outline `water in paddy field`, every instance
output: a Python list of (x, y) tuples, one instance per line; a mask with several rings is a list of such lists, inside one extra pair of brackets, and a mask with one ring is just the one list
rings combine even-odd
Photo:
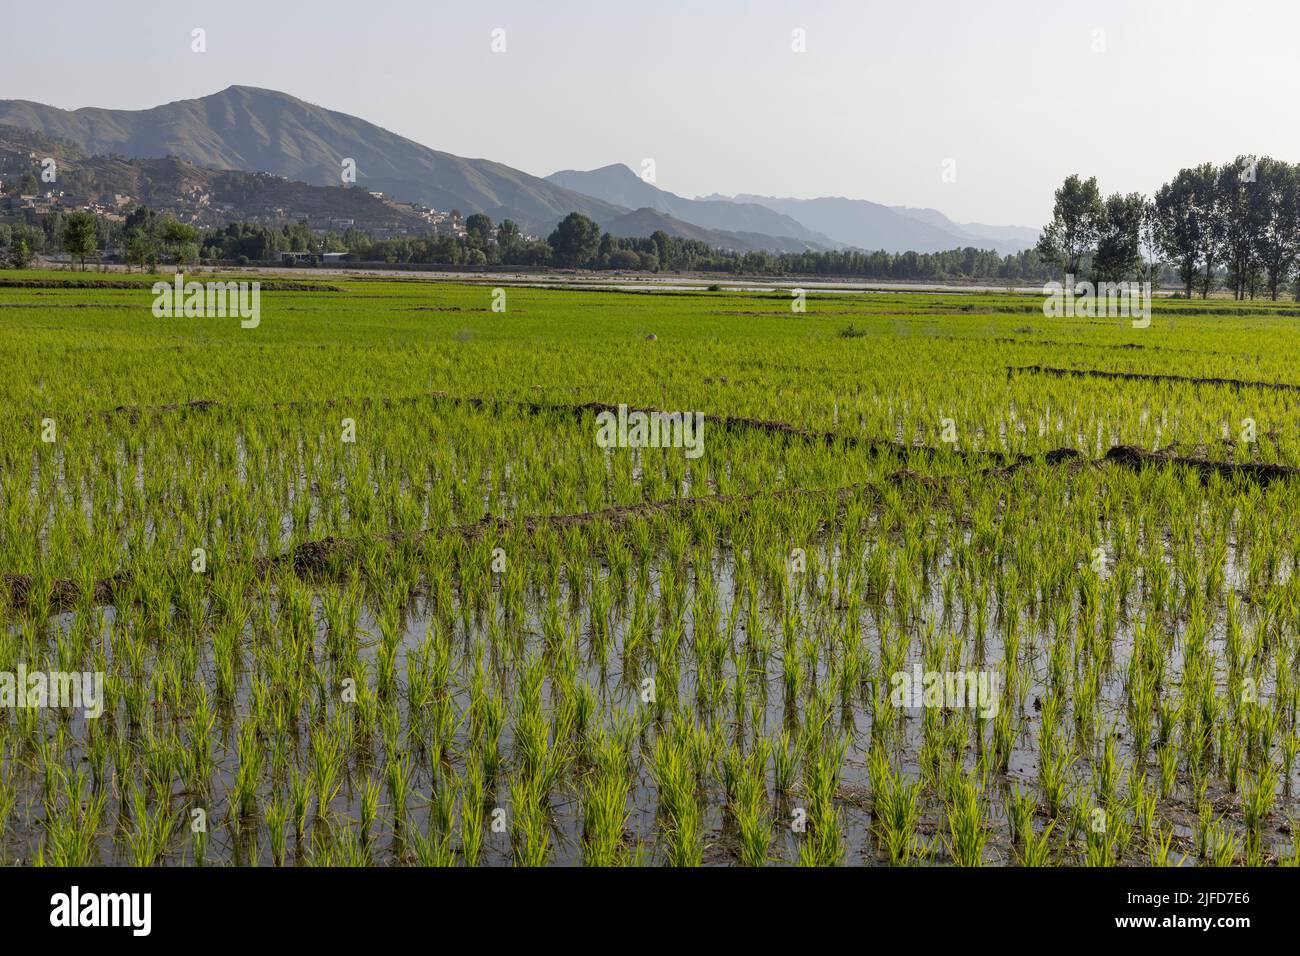
[[(475, 740), (470, 725), (475, 671), (503, 703), (499, 771), (486, 787), (482, 865), (506, 865), (516, 861), (512, 775), (519, 761), (515, 724), (528, 665), (545, 660), (540, 687), (543, 715), (552, 722), (560, 695), (549, 666), (573, 636), (576, 681), (589, 687), (595, 704), (587, 727), (623, 728), (630, 742), (631, 782), (624, 839), (627, 861), (665, 863), (665, 822), (652, 763), (656, 740), (667, 733), (674, 707), (713, 731), (717, 745), (751, 751), (759, 736), (775, 742), (785, 730), (796, 743), (815, 687), (830, 701), (828, 734), (848, 740), (836, 794), (845, 865), (876, 865), (885, 861), (874, 833), (869, 755), (877, 737), (904, 778), (919, 779), (935, 753), (926, 746), (926, 724), (972, 775), (980, 750), (991, 746), (994, 715), (981, 706), (895, 707), (879, 663), (888, 648), (901, 648), (894, 673), (937, 669), (975, 672), (1008, 687), (1008, 634), (1018, 634), (1014, 657), (1022, 675), (1011, 697), (994, 696), (992, 709), (1010, 708), (1021, 728), (1003, 773), (989, 776), (985, 788), (986, 864), (1015, 862), (1005, 806), (1010, 788), (1037, 789), (1043, 701), (1047, 700), (1058, 621), (1019, 594), (1012, 622), (995, 589), (945, 595), (943, 581), (956, 570), (949, 555), (940, 555), (910, 601), (859, 576), (850, 595), (843, 585), (848, 563), (832, 544), (810, 552), (807, 574), (788, 573), (791, 600), (782, 601), (779, 580), (751, 572), (756, 600), (737, 588), (737, 554), (715, 547), (709, 568), (690, 571), (664, 554), (620, 582), (603, 561), (525, 590), (522, 616), (512, 620), (504, 609), (502, 578), (479, 609), (418, 593), (399, 615), (392, 666), (401, 727), (399, 755), (411, 758), (411, 786), (400, 825), (386, 788), (368, 842), (358, 832), (366, 780), (385, 781), (389, 759), (379, 725), (352, 733), (326, 820), (318, 819), (314, 803), (301, 841), (289, 829), (285, 863), (317, 861), (318, 844), (347, 834), (367, 862), (413, 863), (412, 835), (430, 832), (437, 792), (464, 777)], [(263, 757), (253, 808), (243, 815), (230, 809), (241, 768), (240, 727), (277, 678), (270, 664), (295, 613), (270, 589), (239, 634), (240, 666), (234, 692), (223, 703), (212, 636), (195, 641), (194, 674), (169, 677), (199, 683), (213, 700), (212, 771), (206, 794), (138, 757), (130, 772), (154, 809), (165, 792), (174, 819), (161, 860), (176, 865), (195, 861), (191, 814), (201, 808), (209, 821), (203, 863), (273, 863), (267, 808), (288, 801), (292, 768), (311, 773), (313, 735), (332, 736), (356, 714), (337, 692), (348, 676), (373, 685), (383, 654), (384, 613), (367, 602), (345, 634), (331, 634), (328, 605), (343, 586), (319, 582), (310, 603), (311, 656), (326, 679), (303, 695), (325, 694), (336, 725), (286, 719), (277, 741), (261, 725)], [(52, 840), (46, 822), (50, 775), (89, 768), (89, 734), (107, 731), (136, 745), (175, 732), (177, 747), (192, 749), (194, 731), (155, 696), (127, 702), (120, 685), (101, 727), (74, 713), (40, 711), (37, 742), (63, 735), (71, 741), (57, 771), (45, 764), (40, 743), (11, 755), (3, 772), (14, 801), (0, 847), (5, 862), (31, 862)], [(1117, 609), (1115, 635), (1104, 658), (1090, 733), (1066, 704), (1056, 734), (1076, 747), (1066, 802), (1087, 805), (1096, 780), (1101, 740), (1113, 729), (1121, 772), (1136, 763), (1126, 684), (1146, 586), (1139, 576)], [(574, 753), (545, 800), (549, 864), (582, 864), (585, 856), (582, 777), (590, 770), (590, 754)], [(435, 779), (423, 709), (411, 701), (408, 668), (417, 666), (432, 634), (449, 650), (448, 698), (455, 728)], [(148, 679), (162, 658), (161, 641), (181, 640), (170, 625), (153, 628), (137, 610), (121, 614), (101, 611), (108, 665)], [(94, 841), (94, 863), (130, 864), (131, 833), (138, 826), (132, 789), (116, 771), (117, 748), (111, 744), (103, 780), (81, 792), (105, 794), (105, 812)], [(739, 837), (721, 785), (716, 752), (700, 781), (704, 864), (737, 863)], [(799, 767), (785, 792), (777, 792), (775, 762), (764, 769), (773, 832), (771, 860), (797, 863), (803, 836), (790, 827), (808, 799)], [(931, 794), (922, 797), (916, 830), (922, 861), (949, 862), (943, 801)], [(1183, 771), (1159, 809), (1188, 853), (1197, 829), (1197, 804)], [(1286, 821), (1298, 811), (1292, 778), (1278, 779), (1276, 807), (1262, 829), (1265, 852), (1284, 854), (1291, 844)], [(1209, 636), (1219, 691), (1226, 692), (1225, 610), (1219, 606)], [(1230, 822), (1241, 800), (1215, 768), (1205, 798)], [(1175, 621), (1167, 663), (1165, 695), (1173, 695), (1183, 675), (1182, 636)], [(71, 612), (52, 619), (40, 639), (50, 646), (75, 625)], [(1142, 770), (1156, 789), (1161, 772), (1149, 747)], [(339, 663), (339, 649), (350, 644), (368, 670)], [(460, 808), (455, 802), (449, 849), (458, 860)], [(1084, 667), (1070, 665), (1066, 699), (1072, 702)], [(676, 641), (676, 689), (662, 648)], [(1225, 588), (1237, 588), (1242, 574), (1230, 557)], [(851, 681), (844, 678), (848, 656), (856, 654), (860, 670)], [(504, 811), (505, 833), (489, 828), (495, 810)], [(787, 677), (795, 662), (801, 671), (792, 693)], [(645, 699), (646, 678), (655, 678), (654, 702)], [(1267, 703), (1274, 688), (1270, 679), (1258, 688)], [(1080, 626), (1077, 602), (1068, 625)]]

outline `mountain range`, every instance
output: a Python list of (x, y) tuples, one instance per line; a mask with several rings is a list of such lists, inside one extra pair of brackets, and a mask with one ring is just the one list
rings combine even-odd
[[(937, 210), (896, 206), (892, 207), (868, 201), (841, 197), (823, 197), (811, 199), (782, 198), (742, 194), (734, 197), (735, 202), (757, 203), (795, 218), (812, 228), (832, 236), (841, 243), (867, 250), (928, 253), (969, 246), (994, 249), (1003, 254), (1014, 253), (1033, 246), (1037, 238), (1037, 231), (1026, 227), (982, 227), (957, 224)], [(991, 235), (985, 230), (993, 230), (1001, 235)]]
[(267, 173), (314, 187), (341, 186), (346, 159), (355, 163), (356, 184), (394, 199), (464, 213), (483, 212), (495, 219), (514, 218), (526, 232), (544, 235), (563, 217), (576, 210), (616, 235), (645, 235), (657, 229), (737, 250), (765, 249), (792, 251), (853, 247), (870, 250), (931, 252), (971, 245), (1010, 253), (1034, 244), (1035, 230), (954, 223), (937, 210), (914, 210), (843, 198), (791, 199), (746, 195), (689, 199), (658, 188), (619, 163), (588, 171), (566, 170), (541, 178), (486, 159), (465, 158), (432, 149), (359, 118), (317, 106), (278, 91), (234, 85), (218, 93), (141, 110), (85, 108), (70, 111), (26, 100), (0, 100), (0, 123), (57, 138), (89, 157), (108, 156), (144, 160), (178, 159), (197, 169)]
[(57, 180), (47, 188), (60, 196), (60, 209), (90, 207), (124, 216), (137, 202), (203, 226), (220, 226), (230, 221), (281, 221), (293, 218), (306, 219), (311, 227), (343, 229), (346, 225), (384, 235), (428, 232), (430, 221), (406, 205), (375, 197), (365, 189), (343, 189), (314, 186), (266, 173), (208, 169), (173, 156), (157, 159), (131, 159), (116, 155), (86, 156), (77, 146), (59, 138), (0, 123), (0, 181), (20, 181), (25, 173), (33, 173), (33, 157), (56, 159)]
[(792, 217), (757, 203), (715, 199), (687, 199), (657, 187), (623, 164), (613, 164), (590, 171), (563, 170), (546, 177), (547, 181), (577, 192), (632, 209), (649, 209), (707, 229), (765, 235), (805, 241), (814, 247), (829, 248), (839, 245), (834, 239), (810, 229)]
[(684, 221), (713, 229), (805, 240), (813, 248), (852, 247), (867, 250), (938, 252), (966, 246), (995, 249), (1004, 255), (1034, 246), (1038, 231), (1025, 227), (991, 227), (957, 224), (937, 210), (886, 206), (863, 200), (830, 197), (807, 200), (750, 195), (725, 196), (717, 194), (695, 199), (684, 198), (648, 183), (626, 165), (615, 164), (588, 171), (564, 170), (548, 176), (547, 181), (613, 204), (651, 208)]
[(0, 99), (0, 123), (34, 130), (70, 141), (87, 154), (118, 154), (142, 159), (175, 156), (201, 167), (269, 173), (318, 186), (341, 186), (344, 159), (355, 161), (357, 183), (406, 201), (422, 203), (441, 210), (459, 209), (462, 213), (485, 212), (496, 219), (512, 216), (526, 229), (539, 230), (575, 210), (602, 222), (628, 211), (564, 189), (500, 163), (459, 157), (425, 147), (362, 119), (316, 106), (280, 92), (236, 85), (216, 94), (138, 111), (86, 108), (68, 111), (28, 101)]

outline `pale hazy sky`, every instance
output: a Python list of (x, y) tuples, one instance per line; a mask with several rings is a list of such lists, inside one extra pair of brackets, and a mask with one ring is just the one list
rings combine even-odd
[[(659, 186), (686, 196), (743, 192), (796, 196), (838, 195), (940, 209), (957, 220), (1039, 226), (1049, 214), (1053, 189), (1071, 171), (1098, 176), (1103, 191), (1151, 191), (1184, 165), (1254, 153), (1300, 161), (1300, 126), (1293, 117), (1300, 81), (1300, 4), (1292, 0), (1159, 0), (1078, 4), (1047, 0), (884, 2), (744, 0), (544, 0), (449, 2), (438, 0), (156, 2), (152, 0), (71, 0), (62, 4), (7, 4), (0, 69), (0, 98), (26, 98), (64, 107), (143, 108), (240, 84), (273, 88), (364, 118), (436, 149), (503, 162), (534, 174), (654, 158)], [(190, 52), (193, 27), (207, 30), (207, 53)], [(505, 29), (506, 53), (491, 52), (492, 29)], [(806, 31), (806, 53), (792, 52), (794, 29)], [(955, 160), (956, 182), (942, 181), (943, 160)]]

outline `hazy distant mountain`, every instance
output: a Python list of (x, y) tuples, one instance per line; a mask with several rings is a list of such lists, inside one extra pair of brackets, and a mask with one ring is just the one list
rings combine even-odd
[[(809, 228), (833, 238), (836, 242), (871, 251), (880, 250), (891, 252), (938, 252), (966, 246), (995, 249), (1004, 254), (1026, 248), (1033, 243), (1015, 238), (978, 234), (953, 222), (937, 210), (887, 206), (869, 201), (835, 197), (808, 199), (783, 198), (742, 194), (734, 197), (736, 202), (757, 203), (794, 218)], [(711, 195), (709, 199), (726, 198)]]
[(678, 220), (708, 229), (757, 234), (778, 238), (801, 239), (822, 248), (830, 248), (839, 245), (833, 239), (808, 228), (795, 219), (760, 204), (739, 202), (723, 199), (687, 199), (647, 183), (625, 164), (614, 164), (589, 171), (563, 170), (546, 177), (547, 181), (609, 203), (637, 210), (648, 208), (664, 213)]
[(895, 206), (891, 210), (921, 221), (966, 240), (968, 244), (973, 244), (996, 249), (1001, 252), (1014, 252), (1033, 247), (1037, 240), (1039, 231), (1028, 227), (1014, 226), (993, 226), (975, 223), (956, 223), (941, 212), (931, 208), (922, 208)]
[(426, 147), (356, 117), (319, 107), (280, 92), (234, 85), (220, 93), (138, 111), (86, 108), (70, 111), (22, 100), (0, 100), (0, 122), (61, 137), (88, 154), (114, 153), (131, 157), (156, 158), (174, 155), (202, 167), (266, 172), (320, 186), (340, 186), (343, 159), (355, 159), (358, 184), (403, 200), (425, 203), (438, 209), (488, 213), (495, 219), (512, 216), (528, 231), (543, 232), (570, 211), (579, 211), (601, 222), (627, 211), (495, 162), (455, 156)]
[(885, 206), (867, 201), (835, 197), (826, 197), (806, 200), (748, 195), (738, 195), (736, 201), (758, 203), (795, 218), (809, 227), (832, 237), (839, 242), (868, 250), (933, 252), (954, 248), (953, 235), (921, 221), (905, 216)]
[(789, 237), (775, 237), (760, 233), (716, 230), (690, 223), (657, 210), (646, 207), (625, 214), (602, 224), (603, 228), (615, 237), (645, 237), (660, 229), (670, 236), (702, 241), (713, 247), (744, 252), (762, 250), (785, 252), (799, 252), (824, 248), (808, 241)]
[(961, 223), (962, 227), (971, 233), (996, 239), (1023, 244), (1023, 248), (1032, 248), (1037, 242), (1042, 230), (1038, 228), (1011, 225), (1007, 226), (1001, 226), (978, 223)]

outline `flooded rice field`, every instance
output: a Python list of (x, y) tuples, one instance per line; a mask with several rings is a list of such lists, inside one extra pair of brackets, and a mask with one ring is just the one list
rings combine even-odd
[[(18, 415), (0, 422), (0, 862), (25, 865), (671, 865), (1269, 865), (1294, 863), (1300, 648), (1298, 437), (1289, 424), (1288, 321), (1261, 311), (1234, 344), (1189, 302), (1140, 331), (1108, 321), (1040, 324), (1022, 296), (813, 295), (797, 320), (782, 297), (729, 290), (660, 297), (511, 287), (509, 312), (497, 315), (479, 286), (343, 280), (329, 293), (268, 290), (257, 332), (153, 325), (144, 288), (135, 320), (128, 289), (7, 291), (29, 306), (56, 371), (0, 381)], [(652, 446), (627, 420), (666, 409), (668, 428)], [(97, 299), (126, 325), (110, 335), (94, 308), (60, 309), (70, 296)]]

